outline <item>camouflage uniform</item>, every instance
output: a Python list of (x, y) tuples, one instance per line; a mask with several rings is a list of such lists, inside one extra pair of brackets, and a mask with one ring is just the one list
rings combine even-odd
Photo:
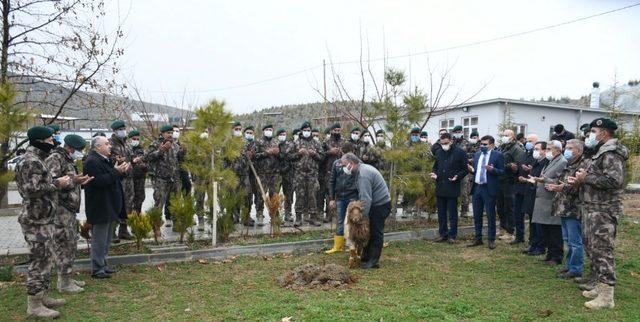
[(380, 171), (380, 165), (381, 149), (375, 146), (371, 143), (367, 144), (368, 143), (363, 143), (360, 148), (359, 154), (363, 160), (364, 163), (373, 166)]
[[(126, 140), (118, 138), (114, 133), (110, 139), (111, 147), (111, 160), (114, 165), (120, 162), (127, 162), (131, 163), (134, 155), (132, 149), (126, 144)], [(133, 170), (131, 169), (122, 175), (121, 180), (124, 196), (126, 214), (128, 215), (134, 208), (134, 200), (135, 196), (134, 185)], [(126, 220), (126, 218), (121, 218), (122, 220)]]
[(258, 198), (257, 195), (259, 194), (256, 179), (249, 166), (249, 158), (248, 154), (254, 150), (255, 141), (245, 141), (242, 151), (240, 156), (233, 161), (232, 164), (234, 171), (238, 177), (239, 181), (238, 190), (242, 189), (245, 194), (245, 200), (244, 205), (246, 209), (250, 211), (253, 203), (254, 197)]
[(57, 210), (57, 193), (58, 189), (54, 182), (50, 172), (44, 163), (47, 153), (33, 146), (28, 146), (22, 160), (16, 165), (15, 178), (18, 190), (22, 198), (22, 210), (18, 219), (24, 235), (25, 240), (30, 250), (26, 287), (28, 295), (35, 295), (40, 292), (48, 289), (50, 281), (50, 275), (53, 263), (53, 225)]
[(142, 161), (144, 158), (144, 149), (139, 145), (132, 148), (133, 158), (142, 157), (140, 162), (133, 166), (133, 179), (134, 193), (133, 208), (136, 212), (141, 213), (143, 203), (146, 197), (145, 192), (145, 183), (146, 179), (147, 167), (146, 163)]
[(193, 193), (195, 202), (196, 212), (199, 222), (204, 218), (205, 210), (204, 202), (205, 202), (206, 189), (209, 187), (209, 180), (202, 179), (194, 174), (193, 173), (192, 177), (195, 188)]
[[(81, 186), (76, 184), (72, 180), (69, 186), (58, 191), (58, 205), (54, 221), (53, 240), (54, 252), (57, 266), (61, 275), (70, 275), (75, 258), (78, 238), (77, 234), (78, 230), (78, 226), (76, 216), (80, 209), (81, 195)], [(62, 147), (58, 146), (52, 152), (45, 161), (45, 164), (49, 170), (53, 179), (61, 177), (68, 176), (73, 179), (77, 174), (75, 163), (68, 153)]]
[(281, 183), (283, 192), (285, 197), (284, 204), (284, 215), (286, 221), (292, 221), (293, 219), (291, 212), (293, 203), (294, 185), (295, 174), (294, 165), (289, 158), (289, 154), (295, 145), (292, 141), (286, 141), (279, 144), (280, 150), (280, 168), (279, 172), (281, 177)]
[[(252, 157), (255, 162), (254, 167), (260, 179), (265, 194), (271, 196), (277, 193), (276, 188), (276, 183), (280, 167), (279, 154), (273, 155), (267, 154), (266, 150), (273, 148), (279, 148), (279, 141), (275, 138), (267, 138), (265, 137), (255, 143), (253, 147), (254, 152)], [(257, 213), (257, 219), (263, 219), (264, 202), (258, 186), (258, 192), (256, 196), (255, 204)]]
[[(178, 154), (180, 147), (173, 141), (170, 150), (164, 151), (160, 148), (164, 141), (164, 138), (159, 138), (150, 145), (145, 156), (145, 162), (148, 162), (153, 170), (152, 176), (154, 192), (154, 207), (161, 209), (167, 205), (169, 201), (170, 195), (179, 192), (181, 188), (181, 183), (179, 175), (178, 162)], [(169, 211), (165, 207), (165, 219), (172, 219)]]
[[(294, 148), (290, 152), (290, 158), (295, 162), (296, 184), (295, 182), (296, 200), (295, 209), (299, 222), (305, 213), (309, 214), (309, 222), (319, 222), (316, 197), (319, 186), (318, 180), (319, 162), (323, 159), (325, 154), (320, 144), (311, 138), (300, 138), (295, 144)], [(299, 153), (299, 149), (305, 149), (316, 152), (311, 155), (303, 155)]]
[(623, 210), (621, 200), (621, 196), (624, 189), (625, 163), (629, 156), (629, 150), (619, 143), (618, 139), (610, 139), (602, 145), (591, 159), (587, 168), (587, 175), (585, 181), (580, 187), (580, 201), (583, 205), (582, 213), (583, 219), (583, 234), (586, 238), (585, 244), (591, 263), (591, 269), (595, 271), (596, 282), (614, 286), (616, 282), (614, 254), (613, 254), (618, 222)]
[[(322, 161), (320, 169), (320, 173), (319, 184), (321, 181), (323, 188), (324, 188), (322, 192), (326, 198), (328, 195), (328, 189), (330, 182), (330, 178), (331, 174), (332, 166), (336, 159), (340, 158), (342, 156), (342, 152), (341, 148), (345, 141), (342, 137), (337, 137), (332, 134), (331, 137), (325, 140), (322, 145), (322, 149), (325, 155)], [(327, 207), (326, 217), (327, 221), (332, 220), (334, 214), (334, 210)], [(330, 149), (337, 148), (338, 150), (337, 154), (334, 155), (330, 153)], [(325, 205), (323, 204), (320, 209)]]
[[(460, 217), (468, 216), (469, 206), (471, 202), (471, 188), (474, 180), (473, 176), (467, 176), (462, 180), (461, 185), (460, 206), (461, 208)], [(462, 149), (467, 155), (467, 159), (472, 162), (475, 153), (478, 149), (478, 144), (471, 144), (467, 139), (462, 138), (458, 140), (454, 140), (454, 145)]]

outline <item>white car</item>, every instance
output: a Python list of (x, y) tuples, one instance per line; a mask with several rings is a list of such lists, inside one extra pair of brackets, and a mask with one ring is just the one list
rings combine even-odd
[(11, 171), (15, 171), (16, 166), (18, 163), (22, 158), (22, 156), (18, 156), (11, 159), (7, 162), (7, 168)]

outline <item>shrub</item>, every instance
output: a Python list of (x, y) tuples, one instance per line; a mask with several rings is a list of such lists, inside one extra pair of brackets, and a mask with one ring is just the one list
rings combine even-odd
[(134, 211), (128, 215), (127, 223), (131, 229), (133, 235), (135, 239), (138, 249), (142, 251), (142, 245), (143, 239), (147, 237), (152, 230), (151, 222), (149, 216), (144, 214), (139, 214)]
[(173, 217), (173, 222), (174, 228), (180, 235), (180, 243), (184, 242), (184, 236), (188, 228), (192, 227), (195, 223), (193, 217), (196, 211), (193, 197), (179, 192), (171, 195), (169, 208)]
[(161, 235), (161, 229), (163, 222), (162, 215), (162, 211), (160, 208), (156, 207), (150, 207), (146, 212), (146, 213), (149, 218), (152, 228), (154, 240), (156, 244), (158, 243), (158, 239)]

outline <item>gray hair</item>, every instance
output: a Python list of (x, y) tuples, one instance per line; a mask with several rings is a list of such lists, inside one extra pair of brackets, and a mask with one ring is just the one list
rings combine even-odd
[(359, 164), (361, 162), (360, 160), (355, 154), (351, 153), (346, 153), (341, 157), (341, 161), (349, 163)]
[(553, 140), (548, 143), (548, 147), (553, 147), (558, 150), (561, 151), (563, 150), (563, 147), (561, 142), (557, 140)]
[(581, 152), (584, 150), (584, 143), (582, 140), (576, 139), (571, 139), (566, 142), (566, 145), (571, 145)]
[(94, 150), (101, 145), (105, 143), (104, 141), (107, 141), (107, 137), (97, 136), (93, 138), (92, 138), (90, 146), (91, 151), (92, 150)]

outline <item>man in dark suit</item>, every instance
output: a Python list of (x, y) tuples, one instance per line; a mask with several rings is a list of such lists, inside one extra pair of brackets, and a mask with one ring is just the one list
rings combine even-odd
[[(441, 148), (436, 151), (433, 171), (430, 175), (432, 179), (436, 181), (436, 192), (438, 213), (439, 233), (439, 237), (435, 242), (447, 242), (454, 245), (457, 235), (457, 226), (458, 222), (457, 203), (461, 189), (461, 183), (463, 179), (467, 174), (467, 157), (465, 152), (460, 147), (452, 145), (452, 137), (450, 133), (443, 133), (439, 140)], [(450, 230), (447, 226), (447, 218), (450, 222)]]
[(505, 167), (503, 155), (498, 151), (494, 150), (495, 144), (495, 139), (488, 135), (481, 138), (480, 150), (475, 154), (472, 165), (468, 165), (469, 172), (475, 174), (474, 185), (472, 190), (473, 198), (473, 209), (475, 232), (475, 241), (468, 247), (482, 246), (483, 207), (486, 211), (488, 220), (488, 248), (495, 249), (496, 228), (495, 221), (495, 202), (500, 190), (499, 178), (505, 171)]
[(92, 226), (91, 252), (92, 270), (92, 277), (100, 279), (110, 278), (114, 271), (108, 267), (106, 259), (110, 243), (113, 222), (125, 214), (124, 197), (121, 181), (123, 174), (129, 170), (130, 164), (126, 162), (112, 164), (110, 159), (111, 151), (110, 142), (106, 137), (98, 136), (91, 140), (91, 150), (84, 164), (83, 170), (84, 174), (95, 178), (85, 186), (85, 204), (87, 220)]

